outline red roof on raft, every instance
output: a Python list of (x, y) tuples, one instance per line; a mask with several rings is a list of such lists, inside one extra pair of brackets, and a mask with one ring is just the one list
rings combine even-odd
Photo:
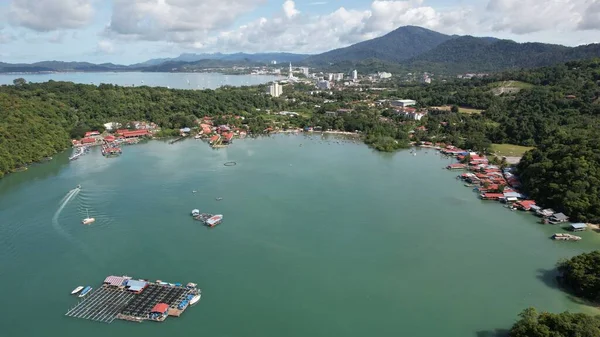
[(116, 139), (115, 136), (109, 135), (105, 137), (104, 136), (104, 140), (110, 142), (115, 140)]
[(96, 141), (96, 139), (92, 138), (84, 138), (80, 140), (82, 144), (95, 143)]
[(528, 210), (532, 207), (530, 206), (536, 205), (535, 201), (531, 200), (525, 200), (517, 202), (517, 205), (521, 207), (526, 210)]
[(155, 305), (151, 311), (151, 312), (164, 313), (168, 310), (169, 306), (168, 304), (164, 303), (159, 303)]
[(147, 135), (149, 134), (148, 130), (134, 130), (136, 131), (131, 131), (123, 132), (122, 135), (127, 138), (128, 137), (133, 137)]

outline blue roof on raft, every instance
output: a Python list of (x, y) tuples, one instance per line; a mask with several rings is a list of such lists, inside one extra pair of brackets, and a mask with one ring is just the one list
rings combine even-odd
[(575, 229), (583, 229), (587, 228), (587, 225), (584, 223), (575, 223), (571, 224), (571, 227)]
[(132, 280), (128, 280), (126, 283), (127, 287), (132, 291), (141, 291), (147, 284), (148, 283), (144, 281)]

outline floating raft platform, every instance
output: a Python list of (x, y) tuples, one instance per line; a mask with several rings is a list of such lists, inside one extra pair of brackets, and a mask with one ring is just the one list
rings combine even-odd
[(190, 283), (186, 286), (159, 281), (151, 282), (140, 280), (133, 280), (128, 277), (108, 276), (102, 286), (92, 292), (68, 311), (66, 316), (91, 320), (106, 323), (112, 323), (115, 319), (119, 319), (136, 322), (141, 322), (146, 320), (163, 321), (169, 316), (179, 317), (188, 307), (190, 299), (200, 293), (195, 284)]

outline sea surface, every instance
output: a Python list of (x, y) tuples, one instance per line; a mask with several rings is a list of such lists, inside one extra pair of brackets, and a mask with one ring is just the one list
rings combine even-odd
[(0, 85), (5, 84), (13, 85), (13, 80), (17, 78), (23, 78), (29, 82), (46, 82), (50, 80), (99, 85), (101, 83), (118, 85), (123, 86), (140, 86), (165, 87), (180, 89), (214, 89), (225, 85), (236, 86), (256, 85), (270, 82), (279, 79), (280, 77), (268, 75), (226, 75), (218, 73), (170, 73), (148, 72), (69, 72), (67, 73), (29, 74), (0, 74)]
[[(509, 210), (494, 202), (479, 201), (473, 191), (454, 178), (458, 173), (441, 169), (452, 161), (431, 150), (420, 149), (415, 157), (408, 151), (391, 154), (378, 153), (358, 143), (317, 136), (279, 136), (234, 141), (231, 147), (215, 150), (202, 141), (190, 139), (170, 145), (164, 140), (124, 147), (120, 158), (102, 158), (99, 148), (71, 163), (64, 152), (48, 162), (0, 179), (0, 299), (0, 324), (2, 336), (88, 337), (123, 336), (199, 336), (326, 337), (337, 336), (486, 337), (511, 326), (520, 311), (530, 306), (549, 311), (592, 311), (556, 288), (553, 269), (557, 260), (594, 249), (600, 242), (600, 234), (585, 232), (581, 242), (554, 242), (549, 238), (559, 227), (539, 224), (533, 215)], [(196, 282), (202, 290), (202, 300), (178, 318), (169, 317), (164, 323), (115, 321), (110, 325), (64, 316), (79, 299), (69, 294), (78, 284), (98, 287), (107, 275), (123, 275), (172, 282)], [(191, 218), (193, 208), (225, 216), (222, 224), (210, 230)], [(88, 227), (79, 223), (88, 213), (98, 220)], [(237, 166), (222, 165), (233, 160)]]

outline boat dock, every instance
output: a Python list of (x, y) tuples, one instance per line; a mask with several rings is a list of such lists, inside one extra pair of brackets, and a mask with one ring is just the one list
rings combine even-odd
[(134, 280), (126, 276), (108, 276), (102, 286), (92, 292), (67, 312), (65, 316), (87, 319), (99, 322), (110, 323), (117, 319), (139, 322), (147, 320), (163, 321), (169, 316), (179, 317), (187, 308), (191, 298), (201, 293), (192, 282), (185, 287), (178, 283), (173, 284), (160, 281), (152, 282), (140, 280)]
[(169, 144), (173, 144), (182, 140), (186, 138), (187, 138), (187, 134), (186, 136), (181, 136), (169, 142)]

